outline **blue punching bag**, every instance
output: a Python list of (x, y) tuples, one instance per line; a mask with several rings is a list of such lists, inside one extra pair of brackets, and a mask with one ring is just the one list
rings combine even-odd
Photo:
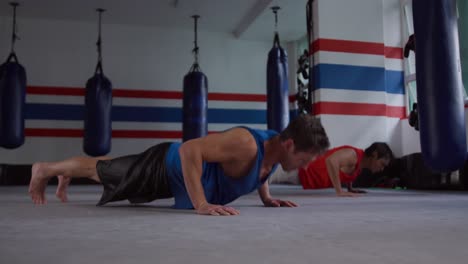
[(456, 0), (413, 0), (413, 10), (416, 51), (417, 92), (421, 147), (424, 160), (431, 169), (443, 172), (457, 170), (463, 166), (467, 151), (463, 93), (460, 60), (456, 4)]
[(200, 70), (198, 63), (197, 27), (197, 21), (199, 17), (198, 15), (194, 15), (195, 29), (195, 47), (193, 50), (195, 57), (195, 61), (188, 74), (184, 76), (183, 91), (183, 141), (201, 137), (207, 135), (208, 129), (207, 117), (208, 93), (208, 82), (207, 78)]
[(12, 52), (5, 63), (0, 66), (0, 142), (0, 146), (6, 148), (13, 149), (23, 145), (25, 136), (24, 135), (24, 111), (26, 88), (26, 73), (24, 67), (20, 64), (18, 62), (16, 55)]
[(10, 3), (13, 8), (13, 25), (11, 43), (11, 52), (5, 63), (0, 66), (0, 146), (5, 148), (12, 149), (17, 148), (24, 144), (24, 109), (26, 94), (26, 73), (24, 67), (20, 64), (14, 51), (15, 42), (18, 38), (16, 34), (16, 9), (19, 4), (14, 2)]
[(111, 121), (112, 99), (112, 83), (103, 73), (101, 51), (101, 13), (105, 10), (101, 9), (98, 9), (99, 15), (99, 36), (97, 44), (99, 57), (94, 76), (89, 79), (86, 84), (85, 99), (84, 122), (84, 133), (83, 148), (86, 154), (93, 156), (101, 156), (106, 154), (111, 150), (112, 127)]
[[(269, 51), (267, 65), (267, 124), (268, 128), (280, 132), (287, 127), (289, 120), (289, 101), (288, 97), (289, 93), (288, 74), (287, 53), (280, 45), (279, 37), (277, 31), (275, 34), (273, 48)], [(273, 11), (276, 19), (278, 7), (273, 7)]]
[(183, 100), (183, 141), (205, 136), (208, 130), (207, 123), (207, 107), (208, 81), (206, 76), (194, 66), (190, 72), (184, 77)]

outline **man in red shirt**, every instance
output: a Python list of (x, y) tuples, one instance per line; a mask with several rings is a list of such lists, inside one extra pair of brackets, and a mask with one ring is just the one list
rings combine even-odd
[[(305, 167), (299, 169), (298, 174), (299, 180), (304, 189), (309, 189), (334, 188), (338, 196), (355, 196), (359, 193), (364, 193), (364, 191), (357, 190), (352, 188), (352, 183), (361, 172), (362, 169), (367, 169), (374, 173), (380, 172), (387, 166), (393, 158), (393, 154), (390, 148), (386, 143), (380, 142), (376, 142), (364, 150), (350, 146), (342, 146), (329, 150), (323, 155), (311, 162)], [(347, 192), (342, 189), (342, 184), (347, 184)]]

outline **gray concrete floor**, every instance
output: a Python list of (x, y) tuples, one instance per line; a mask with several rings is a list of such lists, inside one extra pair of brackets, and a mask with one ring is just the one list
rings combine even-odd
[(105, 207), (94, 207), (102, 192), (100, 186), (71, 186), (69, 204), (60, 204), (53, 196), (53, 186), (48, 188), (48, 205), (35, 207), (29, 200), (26, 187), (0, 187), (0, 263), (207, 263), (270, 263), (364, 264), (371, 263), (424, 263), (463, 264), (468, 263), (468, 193), (446, 192), (421, 192), (371, 189), (367, 195), (357, 198), (340, 198), (334, 196), (332, 190), (305, 191), (296, 186), (273, 185), (271, 191), (275, 197), (292, 200), (300, 204), (300, 208), (264, 208), (256, 194), (247, 195), (230, 204), (241, 211), (241, 215), (233, 217), (212, 217), (196, 215), (192, 210), (170, 210), (171, 199), (135, 206), (124, 202)]

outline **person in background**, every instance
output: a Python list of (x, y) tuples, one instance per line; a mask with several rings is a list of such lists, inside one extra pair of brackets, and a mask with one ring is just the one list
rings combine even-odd
[[(338, 147), (328, 150), (325, 154), (310, 162), (304, 167), (299, 169), (297, 174), (289, 173), (284, 174), (272, 179), (271, 183), (301, 184), (304, 189), (313, 189), (334, 188), (338, 196), (356, 196), (360, 193), (365, 193), (365, 191), (354, 189), (351, 184), (359, 175), (364, 168), (374, 174), (380, 172), (388, 166), (393, 157), (393, 153), (388, 145), (382, 142), (375, 142), (364, 150), (348, 145)], [(343, 189), (343, 185), (346, 185), (346, 189)]]

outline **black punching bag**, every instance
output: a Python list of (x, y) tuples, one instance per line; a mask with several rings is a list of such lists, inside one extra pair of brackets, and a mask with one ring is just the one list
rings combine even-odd
[(24, 142), (24, 110), (26, 87), (26, 73), (24, 68), (17, 60), (16, 56), (13, 52), (8, 58), (6, 62), (0, 66), (0, 107), (1, 111), (0, 116), (0, 146), (11, 149), (21, 146)]
[(102, 9), (98, 9), (99, 15), (99, 36), (97, 44), (99, 57), (94, 76), (89, 79), (86, 84), (85, 99), (84, 122), (84, 133), (83, 148), (86, 154), (93, 156), (101, 156), (106, 154), (111, 150), (112, 127), (111, 121), (112, 99), (112, 82), (104, 75), (102, 67), (101, 44), (101, 15), (104, 10)]
[(12, 149), (17, 148), (23, 144), (25, 139), (24, 132), (24, 111), (26, 88), (26, 73), (24, 67), (20, 64), (14, 51), (14, 43), (17, 38), (16, 33), (16, 11), (17, 3), (11, 3), (14, 9), (12, 43), (11, 53), (4, 64), (0, 65), (0, 146), (5, 148)]
[(462, 75), (461, 73), (456, 0), (413, 0), (414, 35), (416, 47), (416, 56), (418, 111), (421, 147), (424, 160), (428, 166), (435, 171), (446, 172), (453, 171), (463, 167), (466, 157), (467, 150)]
[[(279, 37), (277, 32), (275, 32), (273, 47), (268, 54), (267, 69), (267, 120), (268, 128), (280, 132), (287, 127), (289, 120), (289, 97), (288, 99), (289, 91), (288, 70), (287, 53), (280, 45)], [(274, 7), (272, 8), (275, 15), (275, 19), (277, 24), (277, 11), (280, 7)]]
[(200, 70), (198, 63), (197, 29), (197, 19), (200, 17), (196, 15), (193, 17), (195, 21), (195, 47), (193, 51), (195, 57), (195, 61), (188, 74), (184, 76), (183, 97), (183, 141), (201, 137), (207, 135), (208, 129), (207, 115), (208, 95), (208, 82), (207, 78)]

